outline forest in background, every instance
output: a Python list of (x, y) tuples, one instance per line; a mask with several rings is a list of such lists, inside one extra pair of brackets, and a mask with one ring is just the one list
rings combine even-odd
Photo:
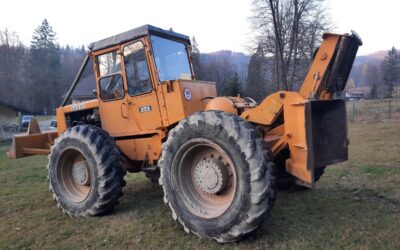
[(61, 101), (61, 97), (67, 90), (74, 78), (80, 66), (86, 51), (84, 46), (77, 48), (69, 46), (61, 47), (57, 42), (56, 33), (45, 18), (42, 23), (35, 30), (29, 47), (25, 46), (19, 39), (18, 34), (7, 29), (0, 31), (0, 101), (7, 104), (35, 113), (49, 114), (54, 112), (55, 108), (59, 106)]
[[(201, 47), (193, 36), (192, 41), (192, 52), (195, 75), (197, 79), (217, 82), (218, 95), (236, 95), (249, 96), (259, 101), (269, 94), (278, 90), (298, 90), (312, 61), (313, 54), (320, 44), (322, 32), (331, 30), (333, 26), (323, 0), (252, 0), (252, 15), (249, 19), (252, 29), (252, 34), (249, 39), (248, 55), (240, 52), (224, 51), (209, 53), (201, 53)], [(35, 113), (52, 113), (61, 102), (61, 96), (66, 92), (79, 68), (86, 52), (85, 46), (76, 47), (67, 45), (62, 47), (58, 44), (56, 33), (45, 18), (34, 32), (29, 46), (22, 44), (16, 33), (6, 28), (0, 31), (0, 102), (8, 104)], [(357, 56), (347, 87), (348, 89), (363, 88), (369, 98), (388, 98), (397, 96), (396, 87), (400, 86), (400, 52), (393, 47), (389, 50), (365, 56)]]

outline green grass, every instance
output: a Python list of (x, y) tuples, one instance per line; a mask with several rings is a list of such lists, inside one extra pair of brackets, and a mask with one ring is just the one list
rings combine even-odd
[(37, 115), (39, 116), (35, 116), (35, 118), (38, 122), (42, 121), (53, 120), (55, 119), (55, 116), (47, 115)]
[(139, 248), (164, 249), (266, 249), (323, 249), (327, 248), (342, 249), (400, 249), (400, 122), (388, 122), (386, 123), (359, 124), (351, 123), (349, 128), (350, 138), (350, 160), (345, 163), (329, 167), (314, 190), (295, 192), (280, 192), (270, 219), (257, 231), (247, 239), (239, 243), (221, 245), (213, 241), (203, 240), (192, 234), (187, 235), (179, 224), (173, 221), (169, 208), (162, 203), (162, 190), (145, 178), (143, 174), (127, 174), (127, 185), (124, 190), (125, 194), (121, 202), (110, 215), (92, 218), (72, 218), (60, 212), (50, 194), (46, 177), (46, 157), (38, 156), (14, 160), (7, 160), (4, 153), (10, 145), (0, 144), (0, 249), (15, 248), (27, 248), (34, 249), (51, 248), (108, 249), (112, 248), (135, 249)]

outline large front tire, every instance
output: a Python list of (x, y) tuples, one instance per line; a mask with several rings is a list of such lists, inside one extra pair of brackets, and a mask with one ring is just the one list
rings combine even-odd
[(94, 126), (80, 125), (69, 129), (56, 139), (55, 145), (51, 147), (51, 152), (49, 156), (48, 173), (49, 187), (58, 206), (64, 213), (77, 216), (92, 216), (101, 214), (106, 212), (119, 203), (119, 200), (122, 195), (122, 189), (125, 184), (123, 177), (126, 173), (122, 166), (120, 158), (120, 153), (113, 139), (103, 130)]
[(164, 201), (171, 208), (173, 218), (182, 224), (186, 232), (191, 232), (203, 238), (213, 238), (222, 243), (238, 241), (261, 225), (269, 215), (275, 200), (275, 182), (274, 165), (270, 159), (262, 137), (253, 127), (252, 125), (239, 117), (231, 114), (215, 111), (208, 111), (194, 114), (183, 120), (170, 132), (167, 140), (163, 146), (162, 154), (159, 164), (161, 171), (160, 183), (164, 191)]

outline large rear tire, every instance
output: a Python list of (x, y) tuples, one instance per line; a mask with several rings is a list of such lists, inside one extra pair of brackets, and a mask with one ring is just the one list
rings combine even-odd
[(203, 238), (213, 238), (221, 243), (238, 241), (261, 225), (269, 215), (275, 200), (275, 180), (274, 165), (270, 159), (261, 134), (257, 132), (251, 124), (237, 116), (223, 112), (213, 111), (196, 113), (181, 121), (175, 128), (170, 131), (167, 141), (163, 145), (162, 155), (159, 164), (161, 171), (161, 176), (159, 182), (164, 191), (164, 201), (171, 208), (173, 218), (181, 223), (187, 233), (191, 232)]
[(48, 173), (49, 187), (58, 206), (64, 213), (77, 216), (92, 216), (101, 214), (106, 212), (119, 203), (119, 199), (123, 194), (121, 189), (125, 186), (124, 175), (126, 173), (122, 166), (120, 158), (120, 153), (113, 139), (103, 130), (94, 126), (80, 125), (69, 129), (56, 139), (55, 145), (51, 147), (51, 152), (49, 156)]

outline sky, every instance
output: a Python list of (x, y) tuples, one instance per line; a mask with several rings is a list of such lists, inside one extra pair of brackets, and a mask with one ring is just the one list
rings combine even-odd
[[(173, 28), (174, 31), (191, 36), (195, 36), (200, 48), (201, 52), (211, 52), (224, 49), (247, 53), (247, 45), (251, 39), (251, 29), (248, 19), (251, 15), (251, 0), (113, 0), (80, 1), (74, 0), (65, 1), (45, 0), (0, 0), (0, 30), (7, 28), (17, 33), (20, 39), (25, 45), (29, 45), (35, 28), (46, 18), (57, 34), (58, 41), (63, 47), (67, 44), (78, 47), (125, 31), (146, 24), (150, 24), (165, 29)], [(398, 25), (400, 24), (400, 0), (326, 0), (335, 27), (334, 32), (344, 33), (354, 30), (362, 37), (364, 44), (359, 51), (359, 55), (367, 54), (381, 50), (388, 50), (393, 46), (400, 47), (400, 33)]]

